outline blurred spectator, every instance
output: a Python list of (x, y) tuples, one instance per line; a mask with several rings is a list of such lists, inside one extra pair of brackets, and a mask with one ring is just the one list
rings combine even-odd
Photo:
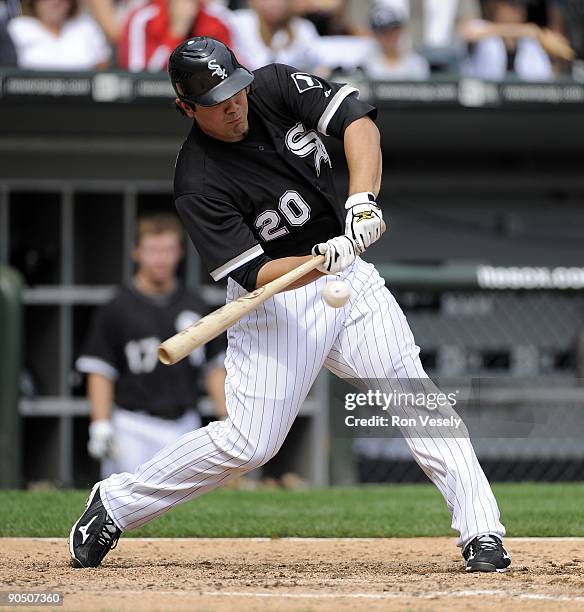
[(371, 8), (378, 0), (344, 0), (345, 7), (344, 10), (344, 15), (347, 22), (359, 32), (367, 32), (369, 29), (369, 16)]
[(565, 34), (574, 50), (578, 59), (584, 60), (584, 0), (551, 0), (550, 15), (550, 28), (560, 34)]
[(235, 51), (242, 63), (252, 70), (273, 62), (285, 63), (306, 70), (313, 70), (319, 62), (314, 47), (319, 38), (317, 30), (311, 22), (303, 18), (295, 16), (295, 0), (250, 0), (250, 9), (242, 9), (233, 13)]
[(527, 11), (527, 21), (531, 23), (535, 23), (541, 27), (547, 27), (548, 23), (548, 8), (549, 0), (528, 0), (526, 7)]
[(248, 0), (205, 0), (210, 4), (216, 4), (228, 9), (233, 10), (245, 8), (248, 8)]
[(573, 53), (564, 39), (550, 30), (543, 30), (536, 25), (527, 22), (527, 13), (526, 0), (488, 0), (485, 7), (485, 15), (490, 21), (475, 22), (464, 31), (465, 40), (474, 44), (465, 72), (470, 76), (493, 80), (501, 80), (511, 73), (523, 80), (536, 81), (548, 81), (554, 78), (553, 68), (548, 53), (563, 59), (570, 59)]
[(37, 70), (87, 70), (106, 67), (110, 56), (110, 51), (103, 33), (91, 18), (85, 14), (79, 14), (78, 0), (23, 0), (22, 5), (23, 15), (12, 19), (8, 25), (8, 30), (16, 48), (18, 64), (21, 68)]
[(148, 0), (84, 0), (85, 5), (106, 36), (108, 40), (112, 45), (116, 45), (119, 41), (123, 27), (128, 15), (131, 11), (144, 4)]
[(0, 22), (6, 21), (21, 14), (21, 7), (20, 0), (0, 0)]
[(460, 29), (481, 18), (481, 13), (479, 0), (381, 0), (386, 4), (404, 12), (409, 25), (409, 30), (413, 48), (424, 55), (431, 65), (433, 70), (457, 70), (463, 53), (462, 43), (460, 39)]
[(16, 51), (6, 28), (6, 23), (2, 20), (0, 20), (0, 67), (16, 66), (17, 62)]
[[(129, 15), (140, 7), (146, 4), (150, 0), (85, 0), (83, 1), (95, 20), (105, 33), (109, 41), (113, 45), (117, 45), (121, 36)], [(225, 0), (201, 0), (208, 5), (216, 4), (222, 7), (226, 6)]]
[(131, 13), (124, 28), (119, 45), (119, 63), (121, 67), (134, 72), (145, 71), (158, 71), (166, 69), (169, 57), (173, 49), (190, 36), (211, 36), (231, 46), (231, 35), (227, 24), (228, 14), (226, 10), (214, 4), (208, 5), (200, 0), (152, 0)]
[(381, 3), (371, 9), (370, 24), (375, 36), (376, 42), (372, 53), (368, 55), (366, 63), (362, 67), (363, 72), (370, 78), (380, 80), (424, 80), (430, 76), (430, 67), (426, 59), (412, 50), (406, 36), (405, 17), (401, 11)]
[(347, 0), (296, 0), (295, 5), (296, 14), (302, 16), (312, 22), (321, 36), (356, 35), (364, 35), (367, 33), (364, 29), (353, 26), (347, 19)]
[[(546, 25), (552, 30), (563, 35), (566, 35), (565, 22), (565, 8), (567, 3), (566, 0), (546, 0), (547, 15), (547, 20)], [(578, 3), (583, 6), (582, 3)]]
[[(569, 4), (569, 0), (533, 0), (528, 6), (528, 21), (537, 24), (546, 31), (546, 29), (554, 33), (547, 37), (556, 37), (555, 40), (559, 40), (566, 48), (571, 45), (570, 48), (578, 46), (576, 42), (569, 40), (573, 31), (568, 32), (565, 11)], [(566, 74), (572, 71), (576, 52), (568, 57), (563, 54), (558, 55), (546, 48), (551, 59), (555, 74)], [(584, 15), (584, 2), (578, 1), (576, 5), (583, 17)], [(577, 26), (577, 20), (571, 14), (569, 24)]]

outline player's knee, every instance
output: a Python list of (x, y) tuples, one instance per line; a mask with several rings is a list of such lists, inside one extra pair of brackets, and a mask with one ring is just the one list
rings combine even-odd
[(268, 449), (249, 445), (243, 448), (235, 446), (228, 449), (225, 453), (222, 464), (236, 471), (240, 471), (242, 474), (251, 471), (260, 467), (270, 460), (276, 454)]
[(229, 418), (219, 422), (211, 423), (208, 427), (209, 434), (217, 447), (221, 450), (222, 464), (233, 469), (239, 469), (243, 471), (249, 471), (261, 466), (272, 458), (280, 447), (272, 440), (255, 439), (247, 436), (239, 429), (234, 427)]
[(240, 468), (245, 471), (250, 471), (260, 467), (270, 460), (277, 452), (278, 448), (274, 444), (264, 443), (257, 441), (249, 441), (242, 447), (240, 446), (237, 452), (237, 458), (240, 463)]
[(253, 449), (250, 449), (251, 453), (247, 462), (245, 466), (246, 470), (252, 470), (260, 467), (269, 461), (276, 454), (278, 449), (273, 447), (265, 446), (258, 446)]

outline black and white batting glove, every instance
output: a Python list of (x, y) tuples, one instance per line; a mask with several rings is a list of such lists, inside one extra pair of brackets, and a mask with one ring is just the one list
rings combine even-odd
[(345, 227), (345, 234), (353, 239), (357, 244), (360, 254), (372, 244), (378, 240), (385, 230), (385, 225), (381, 208), (376, 203), (376, 199), (374, 194), (370, 192), (363, 192), (352, 195), (348, 198), (345, 204), (347, 211)]
[(337, 274), (354, 262), (358, 254), (357, 246), (354, 240), (348, 236), (342, 235), (331, 239), (324, 243), (320, 243), (314, 246), (312, 250), (312, 256), (324, 255), (325, 259), (323, 263), (315, 269), (327, 274)]

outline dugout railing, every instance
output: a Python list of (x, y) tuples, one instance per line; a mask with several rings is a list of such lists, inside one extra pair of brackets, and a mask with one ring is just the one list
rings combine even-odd
[[(174, 211), (169, 183), (150, 181), (118, 183), (110, 181), (14, 181), (0, 182), (0, 264), (10, 262), (21, 270), (27, 285), (22, 290), (24, 338), (23, 368), (19, 383), (20, 391), (19, 414), (23, 418), (24, 472), (26, 482), (48, 482), (63, 486), (84, 486), (97, 476), (96, 464), (88, 459), (85, 447), (89, 412), (84, 378), (74, 369), (74, 363), (81, 350), (94, 309), (109, 301), (118, 285), (129, 280), (134, 270), (131, 255), (137, 215), (153, 210)], [(292, 471), (313, 484), (325, 485), (328, 480), (326, 448), (327, 432), (326, 393), (327, 380), (321, 377), (311, 392), (291, 433), (292, 441), (279, 458), (281, 472)], [(203, 272), (197, 251), (188, 242), (186, 258), (178, 272), (182, 280), (216, 307), (225, 302), (225, 288), (201, 282)], [(212, 407), (205, 397), (199, 407), (205, 419), (212, 419)], [(17, 443), (14, 439), (10, 446), (6, 445), (6, 454)], [(13, 343), (6, 343), (4, 349), (13, 351)], [(16, 468), (14, 476), (22, 472)]]

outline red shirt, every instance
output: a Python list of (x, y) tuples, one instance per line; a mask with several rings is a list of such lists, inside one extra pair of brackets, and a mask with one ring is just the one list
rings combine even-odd
[(166, 69), (169, 57), (174, 48), (187, 38), (193, 36), (209, 36), (217, 39), (231, 46), (231, 36), (228, 27), (219, 17), (215, 15), (216, 9), (211, 9), (201, 6), (193, 23), (192, 30), (186, 38), (177, 38), (171, 34), (168, 11), (168, 0), (152, 0), (146, 5), (138, 8), (130, 14), (124, 28), (118, 47), (118, 60), (120, 67), (134, 72), (145, 71), (160, 71)]

